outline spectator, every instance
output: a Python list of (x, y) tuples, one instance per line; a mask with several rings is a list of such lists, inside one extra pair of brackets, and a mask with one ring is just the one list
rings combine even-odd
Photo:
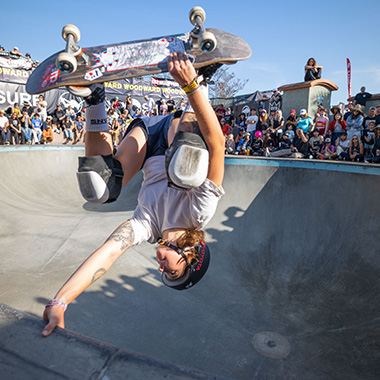
[(339, 112), (340, 114), (341, 112), (341, 110), (339, 106), (337, 105), (335, 105), (331, 107), (330, 112), (329, 122), (330, 122), (334, 120), (334, 115)]
[(243, 137), (243, 134), (246, 132), (242, 129), (239, 129), (238, 133), (235, 139), (235, 147), (237, 147), (237, 146), (240, 142)]
[(299, 118), (297, 120), (297, 129), (300, 128), (302, 128), (304, 134), (309, 133), (307, 132), (312, 131), (313, 127), (313, 122), (311, 117), (309, 116), (308, 115), (306, 109), (301, 109)]
[(30, 124), (32, 128), (31, 132), (32, 132), (35, 144), (39, 144), (42, 136), (42, 122), (40, 118), (38, 113), (35, 113), (33, 117), (30, 120)]
[(372, 162), (377, 164), (380, 163), (380, 125), (377, 125), (375, 128), (374, 147), (373, 145), (372, 154), (372, 158), (373, 156)]
[(250, 133), (246, 132), (243, 133), (243, 137), (240, 141), (236, 148), (237, 152), (241, 155), (245, 155), (249, 154), (251, 149), (250, 144)]
[(351, 103), (349, 103), (347, 107), (347, 111), (344, 114), (344, 120), (347, 121), (347, 118), (352, 114), (352, 110), (354, 107), (355, 106)]
[(148, 112), (148, 115), (151, 116), (153, 115), (154, 107), (155, 107), (155, 103), (153, 99), (147, 95), (145, 95), (144, 98), (146, 101), (147, 108)]
[(4, 110), (0, 110), (0, 131), (2, 139), (2, 144), (5, 145), (9, 145), (11, 142), (11, 133), (9, 127), (9, 120), (5, 115), (5, 114)]
[(260, 112), (256, 130), (259, 131), (260, 131), (264, 134), (271, 126), (271, 122), (265, 109), (262, 109)]
[(228, 107), (227, 106), (226, 111), (224, 118), (226, 119), (226, 123), (230, 125), (231, 126), (233, 125), (234, 121), (234, 115), (233, 115), (230, 107)]
[(339, 159), (343, 159), (344, 158), (340, 155), (344, 152), (347, 152), (348, 150), (349, 144), (350, 142), (347, 137), (347, 132), (343, 132), (336, 140), (335, 145), (335, 150), (337, 155)]
[(64, 116), (63, 122), (62, 124), (63, 132), (65, 136), (66, 140), (65, 140), (64, 144), (68, 144), (71, 141), (73, 141), (73, 134), (74, 124), (72, 120), (71, 120), (69, 116)]
[(283, 131), (284, 123), (284, 119), (282, 115), (282, 111), (278, 109), (277, 109), (274, 116), (271, 127), (271, 136), (275, 143), (278, 144), (281, 138)]
[(227, 136), (227, 135), (231, 133), (231, 130), (230, 125), (226, 124), (226, 121), (224, 117), (223, 117), (219, 120), (219, 124), (220, 123), (223, 135)]
[(65, 111), (65, 116), (69, 117), (70, 119), (70, 120), (74, 121), (76, 117), (76, 114), (74, 110), (73, 110), (71, 105), (69, 105)]
[(47, 117), (47, 103), (44, 99), (44, 97), (43, 95), (39, 95), (39, 99), (37, 104), (37, 108), (41, 109), (40, 110), (40, 116), (43, 124), (46, 121)]
[(370, 152), (371, 153), (374, 146), (375, 130), (375, 120), (372, 120), (369, 122), (368, 129), (363, 131), (363, 138), (364, 152), (365, 160), (372, 159), (372, 157), (369, 157)]
[(329, 128), (329, 132), (330, 136), (332, 133), (332, 142), (335, 146), (335, 142), (337, 138), (338, 138), (346, 131), (347, 127), (346, 123), (342, 118), (342, 113), (338, 112), (334, 114), (334, 120), (330, 123)]
[(235, 152), (235, 143), (233, 134), (229, 134), (227, 137), (225, 147), (226, 150), (225, 151), (226, 154), (234, 154)]
[(271, 99), (270, 97), (269, 104), (270, 108), (281, 109), (282, 96), (278, 91), (277, 89), (273, 89), (272, 92)]
[(182, 111), (184, 111), (186, 107), (186, 100), (184, 99), (182, 99), (180, 103), (179, 109)]
[(32, 117), (33, 112), (34, 113), (30, 103), (27, 101), (26, 100), (23, 104), (23, 107), (22, 112), (26, 111), (28, 113), (29, 117)]
[(168, 114), (171, 114), (174, 110), (175, 103), (172, 97), (172, 95), (169, 95), (169, 100), (167, 102), (167, 108), (168, 106), (167, 110)]
[(262, 132), (258, 130), (255, 133), (255, 137), (252, 142), (251, 151), (252, 151), (252, 155), (259, 156), (263, 156), (264, 154), (264, 143), (262, 137)]
[(160, 114), (163, 115), (167, 115), (168, 113), (168, 105), (167, 105), (165, 100), (163, 100), (161, 101), (160, 110)]
[(377, 125), (380, 124), (380, 105), (377, 105), (376, 108), (376, 113), (375, 111), (376, 116), (378, 119)]
[(326, 115), (326, 110), (324, 107), (320, 107), (317, 112), (314, 119), (315, 127), (315, 128), (319, 130), (319, 134), (325, 138), (329, 129), (329, 119)]
[(28, 113), (25, 109), (21, 118), (21, 128), (25, 139), (25, 143), (28, 145), (30, 145), (32, 141), (32, 129), (29, 127), (31, 126), (30, 122), (30, 118)]
[(274, 157), (292, 157), (294, 153), (292, 149), (291, 148), (291, 143), (289, 139), (289, 132), (285, 132), (282, 136), (280, 140), (278, 148), (270, 153), (269, 156)]
[(52, 141), (53, 143), (54, 135), (53, 137), (52, 123), (51, 118), (48, 118), (46, 121), (45, 126), (42, 132), (41, 144), (50, 144)]
[(9, 120), (9, 127), (11, 135), (11, 139), (10, 140), (12, 144), (12, 138), (13, 136), (14, 143), (19, 146), (20, 140), (22, 141), (26, 139), (22, 136), (21, 122), (17, 117), (17, 113), (13, 112), (10, 119)]
[(357, 135), (352, 135), (349, 146), (348, 151), (349, 152), (345, 152), (341, 153), (341, 157), (345, 160), (350, 161), (355, 161), (364, 162), (364, 146), (360, 139)]
[(330, 159), (328, 160), (334, 159), (337, 157), (337, 153), (335, 151), (334, 147), (330, 138), (328, 136), (325, 141), (325, 145), (322, 147), (321, 152), (321, 158), (326, 159)]
[(308, 153), (308, 139), (303, 130), (302, 127), (297, 127), (296, 132), (296, 134), (293, 140), (291, 147), (294, 150), (298, 150), (296, 151), (300, 153), (300, 155), (296, 155), (295, 158), (298, 158), (307, 157)]
[(309, 141), (310, 158), (318, 158), (320, 157), (321, 149), (323, 145), (324, 140), (323, 136), (320, 135), (319, 131), (316, 127), (312, 133), (312, 136)]
[(353, 111), (352, 114), (348, 117), (346, 122), (347, 126), (348, 139), (351, 141), (351, 136), (355, 135), (359, 137), (360, 140), (361, 136), (361, 132), (363, 129), (363, 115), (362, 117), (363, 112), (360, 105), (359, 104), (354, 107), (352, 111)]
[(353, 103), (355, 106), (358, 105), (362, 106), (363, 110), (366, 106), (366, 101), (373, 96), (369, 93), (365, 91), (367, 89), (363, 86), (362, 86), (359, 93), (356, 94), (354, 98)]
[(142, 117), (140, 108), (136, 108), (135, 111), (135, 118), (140, 118)]
[(14, 103), (14, 105), (11, 111), (11, 115), (12, 113), (16, 113), (18, 119), (19, 118), (22, 116), (22, 112), (20, 108), (19, 109), (19, 105), (18, 103)]
[(84, 142), (85, 126), (85, 122), (83, 118), (79, 115), (77, 115), (76, 119), (74, 122), (74, 126), (75, 126), (74, 130), (75, 136), (75, 140), (74, 142), (75, 144), (79, 142)]
[(274, 151), (276, 145), (274, 139), (273, 139), (270, 131), (268, 131), (265, 133), (263, 147), (266, 154), (266, 156), (270, 156), (270, 153)]
[(53, 131), (55, 131), (59, 134), (62, 129), (62, 131), (64, 130), (63, 123), (65, 117), (65, 113), (62, 109), (61, 105), (57, 103), (56, 110), (54, 110), (52, 119)]
[(314, 80), (319, 79), (321, 78), (321, 74), (323, 66), (321, 66), (317, 65), (315, 59), (310, 57), (305, 66), (305, 75), (304, 80), (305, 82)]
[(215, 109), (215, 112), (218, 119), (219, 120), (223, 117), (224, 117), (226, 113), (226, 109), (224, 108), (223, 104), (218, 105)]
[(291, 131), (291, 133), (288, 137), (292, 140), (294, 138), (295, 132), (294, 132), (297, 126), (297, 118), (295, 109), (292, 109), (286, 121), (285, 126), (285, 131)]
[(11, 54), (19, 56), (23, 56), (21, 52), (19, 51), (18, 47), (14, 47), (13, 50), (10, 51), (10, 55)]
[(245, 131), (247, 127), (246, 120), (246, 115), (244, 113), (240, 113), (239, 118), (237, 122), (237, 124), (240, 129), (244, 129), (244, 131)]
[(256, 114), (256, 109), (251, 109), (250, 114), (251, 115), (247, 117), (245, 122), (247, 127), (247, 132), (250, 133), (251, 137), (252, 140), (255, 132), (258, 120), (258, 116)]
[(118, 97), (117, 96), (112, 100), (111, 104), (111, 108), (115, 110), (117, 114), (120, 114), (123, 110), (123, 108), (120, 102)]
[(377, 126), (376, 110), (376, 108), (374, 107), (370, 107), (368, 116), (366, 116), (363, 120), (363, 128), (364, 132), (369, 130), (369, 124), (372, 120)]

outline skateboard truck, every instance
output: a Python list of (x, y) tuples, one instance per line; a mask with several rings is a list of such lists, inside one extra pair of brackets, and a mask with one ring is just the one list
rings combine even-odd
[(63, 26), (62, 33), (62, 38), (66, 41), (66, 45), (65, 52), (60, 52), (56, 60), (56, 65), (59, 70), (63, 73), (71, 73), (76, 71), (78, 64), (78, 60), (81, 59), (83, 63), (88, 64), (87, 56), (83, 53), (82, 49), (77, 45), (80, 39), (80, 31), (75, 25), (70, 24)]
[(190, 22), (196, 27), (191, 31), (191, 35), (193, 39), (193, 43), (198, 45), (201, 50), (205, 52), (210, 52), (214, 50), (217, 44), (217, 41), (213, 33), (206, 31), (204, 27), (204, 22), (206, 18), (206, 14), (203, 8), (197, 6), (192, 8), (189, 15)]

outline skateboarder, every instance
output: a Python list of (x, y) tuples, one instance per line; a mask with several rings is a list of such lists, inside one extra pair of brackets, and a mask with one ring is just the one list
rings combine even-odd
[(140, 119), (132, 123), (116, 154), (112, 158), (112, 139), (108, 131), (104, 103), (100, 92), (95, 91), (87, 100), (90, 104), (87, 109), (86, 157), (80, 158), (78, 178), (82, 194), (89, 200), (100, 202), (111, 201), (118, 197), (121, 188), (142, 168), (144, 173), (144, 179), (138, 198), (138, 205), (132, 218), (119, 226), (101, 247), (92, 254), (77, 270), (63, 286), (45, 308), (44, 319), (49, 322), (41, 334), (47, 337), (56, 326), (64, 327), (64, 312), (69, 304), (91, 284), (108, 271), (114, 262), (130, 247), (143, 242), (158, 243), (156, 255), (164, 284), (177, 290), (188, 289), (202, 278), (208, 267), (210, 255), (202, 229), (214, 214), (218, 201), (223, 194), (222, 183), (224, 172), (224, 139), (216, 116), (198, 82), (195, 70), (186, 55), (174, 52), (168, 59), (168, 70), (188, 95), (188, 107), (179, 119), (176, 114), (162, 118), (150, 118), (146, 123)]

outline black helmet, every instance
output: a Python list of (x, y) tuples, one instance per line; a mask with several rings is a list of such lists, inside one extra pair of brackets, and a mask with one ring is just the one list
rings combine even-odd
[(167, 286), (174, 289), (179, 290), (189, 289), (202, 279), (206, 272), (209, 266), (210, 260), (210, 252), (208, 247), (205, 242), (200, 241), (198, 245), (192, 248), (196, 248), (198, 255), (198, 260), (192, 264), (188, 263), (187, 257), (184, 253), (185, 251), (191, 249), (188, 247), (182, 249), (168, 242), (163, 241), (162, 238), (157, 239), (158, 244), (162, 244), (174, 250), (183, 257), (187, 265), (184, 274), (180, 278), (174, 279), (170, 279), (162, 272), (162, 282)]

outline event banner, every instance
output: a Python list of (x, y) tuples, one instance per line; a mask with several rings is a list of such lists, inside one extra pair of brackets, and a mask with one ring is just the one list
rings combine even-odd
[(137, 96), (144, 97), (145, 95), (150, 96), (154, 98), (159, 98), (168, 99), (170, 94), (175, 98), (185, 98), (185, 93), (180, 87), (164, 86), (151, 85), (149, 82), (139, 79), (133, 78), (110, 82), (105, 82), (106, 91), (111, 92), (117, 95), (126, 96), (128, 93), (132, 96)]
[(27, 81), (33, 70), (25, 70), (17, 69), (1, 66), (1, 63), (0, 65), (0, 82), (22, 83), (25, 84)]

